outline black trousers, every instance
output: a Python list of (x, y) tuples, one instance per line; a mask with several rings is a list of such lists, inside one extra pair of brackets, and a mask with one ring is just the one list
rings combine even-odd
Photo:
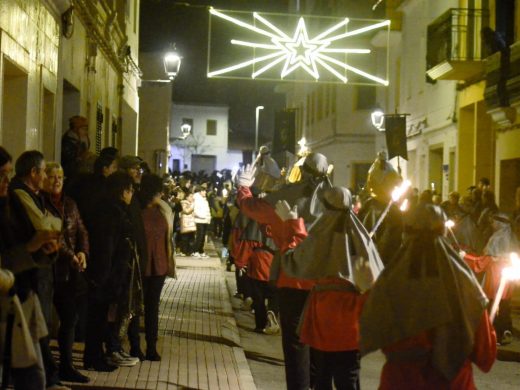
[(145, 322), (145, 336), (148, 351), (152, 352), (156, 350), (156, 345), (158, 338), (159, 305), (161, 292), (165, 282), (166, 276), (148, 276), (143, 277)]
[(360, 354), (358, 350), (350, 351), (326, 352), (312, 349), (313, 360), (316, 366), (315, 390), (333, 390), (332, 382), (337, 390), (360, 390), (359, 378), (360, 368)]
[[(275, 288), (271, 286), (268, 282), (250, 278), (252, 289), (253, 308), (255, 311), (254, 315), (255, 317), (255, 328), (258, 330), (264, 329), (267, 324), (267, 313), (268, 309), (274, 311), (276, 315), (278, 312), (278, 307), (275, 296)], [(265, 303), (265, 302), (266, 298), (268, 301), (268, 308)]]
[(91, 362), (103, 359), (104, 357), (103, 343), (107, 333), (108, 302), (97, 296), (96, 296), (92, 290), (88, 295), (86, 331), (85, 339), (84, 362)]
[(282, 331), (282, 341), (285, 363), (286, 384), (288, 390), (308, 390), (311, 386), (311, 359), (309, 346), (300, 343), (297, 330), (302, 312), (309, 293), (309, 291), (289, 288), (279, 288), (278, 292), (280, 315), (280, 323)]
[[(53, 304), (54, 286), (54, 282), (53, 269), (50, 267), (43, 267), (38, 269), (37, 293), (48, 329), (51, 329), (51, 321)], [(58, 368), (51, 351), (49, 343), (50, 339), (49, 336), (40, 339), (40, 345), (45, 372), (47, 386), (50, 386), (59, 382)]]
[(215, 237), (222, 237), (223, 223), (223, 219), (221, 218), (212, 218), (213, 234), (214, 232)]
[(207, 224), (203, 224), (197, 223), (196, 226), (197, 229), (196, 234), (194, 247), (194, 251), (200, 253), (204, 253), (204, 248), (206, 233), (209, 225)]
[[(119, 352), (119, 351), (123, 350), (122, 342), (122, 338), (120, 334), (121, 329), (119, 324), (112, 322), (108, 322), (107, 326), (106, 337), (106, 345), (107, 353)], [(140, 351), (140, 316), (135, 314), (131, 319), (128, 325), (127, 334), (130, 346), (130, 353), (134, 354)]]
[(60, 352), (60, 367), (65, 368), (72, 367), (73, 363), (72, 358), (72, 350), (75, 339), (76, 328), (80, 313), (86, 305), (87, 299), (87, 294), (76, 295), (72, 292), (63, 284), (57, 282), (55, 289), (54, 303), (60, 321), (60, 325), (57, 338)]
[(193, 252), (193, 248), (194, 232), (189, 232), (191, 233), (180, 233), (180, 251), (187, 255), (191, 255)]
[(239, 269), (235, 268), (235, 275), (237, 288), (237, 292), (241, 293), (242, 294), (244, 299), (248, 297), (252, 297), (252, 287), (251, 280), (245, 273), (241, 275)]

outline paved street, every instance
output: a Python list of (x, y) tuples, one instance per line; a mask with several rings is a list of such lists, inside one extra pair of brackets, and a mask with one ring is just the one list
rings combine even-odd
[[(285, 389), (283, 356), (280, 335), (269, 336), (253, 333), (254, 323), (253, 315), (240, 309), (240, 300), (232, 297), (235, 290), (234, 273), (225, 271), (213, 247), (207, 252), (212, 255), (210, 259), (178, 258), (178, 280), (168, 279), (162, 295), (159, 331), (160, 336), (159, 351), (163, 358), (161, 362), (143, 362), (132, 368), (121, 368), (113, 373), (84, 372), (93, 379), (87, 386), (75, 385), (72, 388), (119, 389), (253, 389), (270, 390)], [(479, 389), (501, 390), (518, 389), (520, 385), (520, 363), (497, 361), (489, 374), (483, 374), (476, 370), (475, 377)], [(361, 384), (363, 389), (377, 389), (380, 373), (384, 358), (381, 353), (373, 353), (362, 360)], [(75, 348), (76, 365), (81, 366), (81, 349)]]
[[(280, 335), (274, 336), (261, 335), (253, 332), (254, 326), (254, 320), (253, 315), (240, 309), (240, 300), (236, 298), (231, 298), (236, 319), (240, 334), (241, 340), (257, 389), (266, 390), (280, 390), (287, 389), (283, 380), (284, 376), (283, 356)], [(496, 361), (490, 373), (484, 374), (474, 367), (475, 381), (479, 390), (516, 390), (520, 388), (520, 362), (512, 362)], [(363, 358), (361, 364), (361, 388), (370, 390), (377, 389), (380, 374), (384, 361), (384, 356), (378, 351)], [(235, 289), (234, 273), (226, 272), (226, 278), (231, 297)], [(520, 344), (517, 340), (510, 349), (514, 351), (517, 359), (520, 351)]]

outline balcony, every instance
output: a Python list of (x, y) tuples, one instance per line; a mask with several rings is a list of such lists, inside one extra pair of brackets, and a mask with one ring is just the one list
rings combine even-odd
[(483, 59), (485, 55), (480, 35), (481, 29), (489, 24), (489, 15), (487, 10), (475, 9), (450, 9), (428, 26), (427, 33), (427, 75), (434, 80), (457, 80), (466, 81), (476, 79), (482, 76), (485, 70)]

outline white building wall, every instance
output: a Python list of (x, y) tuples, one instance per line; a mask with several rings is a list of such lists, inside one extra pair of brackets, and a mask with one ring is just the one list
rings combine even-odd
[[(408, 152), (411, 158), (403, 164), (403, 175), (412, 179), (412, 185), (422, 190), (431, 188), (431, 183), (436, 182), (435, 189), (446, 198), (449, 191), (455, 188), (449, 188), (450, 174), (454, 175), (456, 171), (455, 167), (450, 167), (450, 152), (456, 148), (456, 120), (455, 116), (456, 106), (456, 81), (439, 81), (433, 85), (426, 82), (426, 73), (427, 26), (449, 8), (458, 6), (458, 0), (439, 0), (434, 2), (426, 0), (411, 0), (404, 3), (401, 9), (403, 13), (402, 34), (402, 41), (400, 55), (393, 55), (394, 68), (400, 61), (400, 88), (399, 113), (410, 113), (408, 120), (408, 133), (418, 133), (408, 138)], [(442, 172), (440, 182), (438, 178), (439, 172)], [(441, 153), (441, 159), (438, 158), (437, 152)]]
[[(180, 104), (174, 103), (172, 107), (170, 123), (170, 152), (169, 167), (171, 167), (173, 159), (180, 159), (180, 170), (191, 170), (191, 156), (195, 154), (202, 155), (216, 156), (216, 170), (231, 169), (242, 161), (242, 155), (241, 151), (228, 151), (228, 117), (229, 107), (225, 106), (198, 105)], [(181, 128), (184, 118), (188, 118), (193, 120), (193, 126), (191, 130), (191, 134), (184, 140), (178, 140), (174, 139), (181, 136)], [(216, 135), (207, 135), (207, 120), (217, 120), (217, 128)]]
[[(118, 140), (113, 146), (126, 145), (121, 152), (137, 152), (137, 133), (138, 101), (136, 85), (137, 68), (123, 63), (131, 58), (137, 63), (136, 55), (138, 51), (138, 13), (132, 14), (122, 22), (110, 16), (121, 14), (120, 10), (131, 2), (101, 0), (94, 2), (83, 0), (75, 1), (72, 35), (67, 39), (63, 34), (61, 16), (72, 4), (67, 0), (0, 0), (0, 142), (16, 157), (26, 149), (40, 149), (49, 160), (60, 160), (61, 136), (68, 128), (68, 118), (73, 115), (83, 115), (89, 119), (89, 130), (91, 141), (91, 151), (95, 153), (96, 127), (96, 108), (101, 105), (103, 117), (101, 147), (112, 145), (110, 131), (112, 124), (123, 124), (124, 130), (119, 129)], [(64, 79), (74, 88), (75, 92), (64, 97)], [(134, 0), (130, 8), (138, 11), (140, 1)], [(13, 117), (21, 117), (14, 126), (9, 125)], [(97, 34), (93, 33), (92, 29), (98, 29)], [(74, 101), (69, 101), (74, 94)]]

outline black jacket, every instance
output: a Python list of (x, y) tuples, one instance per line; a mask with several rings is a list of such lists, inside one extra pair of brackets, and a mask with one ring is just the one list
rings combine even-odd
[(100, 206), (102, 211), (96, 215), (92, 222), (92, 228), (90, 232), (90, 259), (87, 274), (93, 294), (102, 299), (108, 299), (110, 303), (116, 303), (127, 287), (133, 254), (131, 246), (135, 244), (134, 231), (130, 218), (129, 207), (121, 201), (108, 201)]

